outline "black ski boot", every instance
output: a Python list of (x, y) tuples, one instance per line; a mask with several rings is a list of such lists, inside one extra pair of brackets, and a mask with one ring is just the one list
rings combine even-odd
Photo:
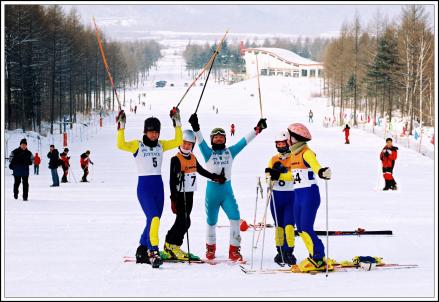
[(385, 180), (385, 188), (384, 186), (383, 191), (387, 191), (387, 190), (391, 189), (391, 184), (389, 180)]
[(274, 258), (274, 262), (280, 265), (280, 266), (284, 266), (286, 262), (285, 256), (286, 256), (284, 252), (281, 248), (282, 247), (276, 246), (277, 252), (277, 254)]
[(163, 261), (158, 250), (150, 250), (149, 252), (148, 250), (148, 255), (149, 261), (152, 267), (155, 268), (159, 268), (163, 263)]
[(136, 263), (143, 263), (150, 264), (150, 261), (148, 255), (148, 250), (146, 246), (141, 245), (137, 248), (136, 255)]
[(286, 247), (288, 248), (284, 249), (283, 254), (285, 263), (286, 263), (290, 266), (295, 265), (297, 261), (294, 255), (293, 256), (294, 248), (295, 247)]

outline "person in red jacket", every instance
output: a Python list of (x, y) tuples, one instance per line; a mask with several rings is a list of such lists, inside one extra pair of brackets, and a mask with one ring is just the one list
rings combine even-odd
[(345, 128), (341, 131), (345, 132), (345, 144), (350, 144), (349, 137), (350, 132), (350, 128), (348, 124), (346, 124)]
[(35, 153), (34, 160), (34, 175), (39, 175), (39, 166), (41, 162), (41, 158), (39, 157), (38, 153)]
[(234, 136), (235, 132), (235, 126), (232, 122), (231, 127), (231, 136)]
[(93, 166), (93, 162), (89, 159), (90, 152), (88, 149), (85, 153), (81, 154), (80, 159), (81, 168), (83, 169), (84, 173), (82, 177), (81, 182), (88, 182), (87, 177), (87, 176), (89, 172), (88, 167), (90, 162)]
[(67, 183), (68, 182), (67, 179), (68, 171), (70, 166), (69, 162), (70, 156), (68, 156), (69, 149), (65, 147), (64, 152), (63, 151), (60, 155), (62, 162), (62, 168), (64, 173), (63, 174), (61, 182), (63, 183)]
[(393, 146), (393, 142), (391, 138), (386, 138), (386, 147), (385, 145), (380, 154), (380, 159), (382, 162), (382, 167), (383, 175), (385, 182), (385, 186), (382, 190), (397, 190), (395, 179), (393, 177), (393, 170), (395, 163), (396, 158), (397, 160), (397, 153), (398, 147)]

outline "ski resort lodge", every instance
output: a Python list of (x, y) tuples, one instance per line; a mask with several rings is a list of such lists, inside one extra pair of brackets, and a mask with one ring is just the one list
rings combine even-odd
[(289, 50), (278, 48), (245, 48), (241, 50), (246, 64), (246, 74), (247, 78), (255, 77), (257, 74), (256, 54), (257, 55), (259, 72), (260, 75), (292, 77), (309, 77), (307, 78), (323, 77), (323, 64), (311, 60), (300, 56)]

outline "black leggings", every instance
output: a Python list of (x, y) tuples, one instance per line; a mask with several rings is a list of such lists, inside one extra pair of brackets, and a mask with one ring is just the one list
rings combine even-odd
[[(177, 193), (176, 208), (176, 218), (174, 224), (168, 232), (166, 236), (166, 242), (172, 244), (180, 246), (182, 245), (184, 239), (184, 235), (185, 235), (189, 228), (191, 223), (190, 218), (190, 214), (192, 209), (193, 203), (193, 192), (181, 193)], [(184, 193), (186, 196), (187, 222), (186, 221), (186, 215), (185, 206)]]
[(26, 176), (14, 176), (14, 195), (17, 195), (18, 197), (19, 192), (18, 188), (19, 188), (21, 181), (22, 179), (23, 181), (23, 198), (27, 200), (29, 188), (28, 178), (30, 177)]

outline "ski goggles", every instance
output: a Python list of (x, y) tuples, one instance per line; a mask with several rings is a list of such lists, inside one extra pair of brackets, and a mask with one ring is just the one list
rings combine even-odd
[(221, 135), (225, 136), (226, 134), (224, 130), (225, 129), (219, 128), (214, 128), (211, 132), (211, 137), (212, 137), (216, 135)]

